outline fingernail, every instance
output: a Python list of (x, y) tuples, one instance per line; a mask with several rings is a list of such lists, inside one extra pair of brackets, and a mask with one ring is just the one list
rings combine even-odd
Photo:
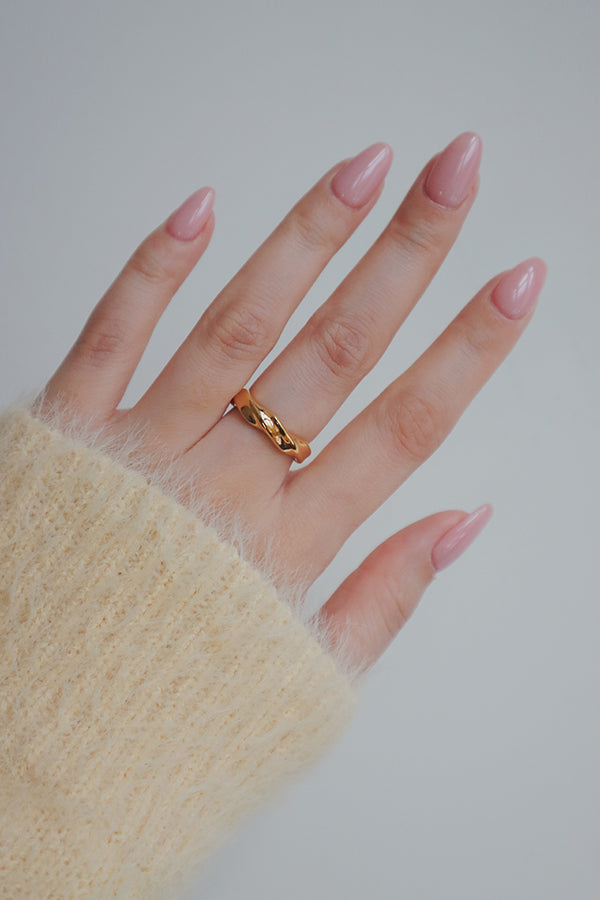
[(493, 513), (493, 507), (489, 504), (485, 504), (474, 511), (442, 536), (432, 549), (431, 556), (432, 565), (439, 571), (455, 561), (467, 548), (479, 534), (490, 519)]
[(392, 148), (387, 143), (379, 142), (370, 146), (345, 164), (335, 175), (331, 183), (331, 188), (336, 197), (351, 208), (358, 208), (366, 204), (374, 195), (389, 170), (393, 156)]
[(199, 234), (209, 218), (213, 205), (215, 193), (212, 187), (203, 187), (196, 191), (176, 210), (171, 214), (166, 223), (166, 229), (174, 237), (180, 240), (187, 241), (194, 239)]
[(491, 299), (502, 314), (511, 319), (519, 319), (526, 315), (532, 308), (546, 279), (547, 265), (542, 259), (535, 257), (521, 263), (504, 275), (492, 292)]
[(445, 207), (456, 208), (462, 204), (468, 195), (479, 169), (482, 149), (482, 142), (480, 137), (472, 132), (464, 132), (454, 139), (437, 158), (428, 174), (424, 187), (425, 192), (431, 199)]

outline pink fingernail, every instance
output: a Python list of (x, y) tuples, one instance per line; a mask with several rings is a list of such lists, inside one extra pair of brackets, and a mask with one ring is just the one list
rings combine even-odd
[(345, 164), (335, 175), (331, 183), (331, 188), (336, 197), (351, 208), (358, 208), (366, 204), (374, 195), (389, 170), (393, 156), (392, 148), (388, 144), (380, 142), (370, 146)]
[(493, 507), (489, 504), (485, 504), (474, 511), (442, 536), (432, 549), (431, 556), (432, 565), (439, 571), (455, 561), (467, 548), (483, 529), (493, 514)]
[(424, 187), (425, 192), (431, 199), (445, 207), (456, 208), (462, 204), (468, 195), (479, 169), (482, 149), (482, 142), (480, 137), (472, 132), (464, 132), (455, 138), (436, 159), (428, 174)]
[(215, 193), (212, 187), (204, 187), (194, 192), (191, 196), (187, 198), (181, 206), (171, 214), (166, 223), (166, 229), (174, 237), (183, 241), (188, 241), (197, 237), (209, 218), (213, 205)]
[(503, 276), (492, 292), (491, 299), (502, 314), (511, 319), (519, 319), (526, 315), (532, 308), (546, 279), (547, 265), (542, 259), (535, 257), (524, 261)]

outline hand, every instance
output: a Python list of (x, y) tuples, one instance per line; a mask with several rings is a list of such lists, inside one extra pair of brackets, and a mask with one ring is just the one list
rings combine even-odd
[[(321, 271), (377, 202), (393, 154), (388, 144), (375, 144), (354, 158), (335, 165), (301, 199), (215, 299), (145, 394), (129, 409), (117, 409), (159, 317), (208, 244), (214, 228), (213, 189), (201, 188), (142, 242), (92, 312), (75, 344), (44, 389), (44, 402), (60, 402), (118, 432), (142, 425), (155, 443), (188, 473), (190, 483), (217, 504), (229, 504), (251, 535), (255, 563), (268, 546), (283, 578), (300, 572), (308, 585), (322, 573), (354, 530), (440, 445), (469, 403), (516, 343), (529, 321), (547, 268), (535, 257), (491, 279), (412, 366), (394, 380), (314, 458), (298, 466), (259, 430), (251, 427), (229, 403), (274, 346), (287, 321)], [(481, 140), (465, 132), (426, 164), (386, 228), (351, 272), (249, 389), (257, 401), (273, 411), (288, 430), (311, 442), (379, 357), (422, 295), (455, 240), (477, 194)], [(436, 571), (457, 557), (491, 516), (488, 504), (470, 516), (459, 510), (441, 512), (414, 523), (386, 539), (339, 587), (320, 612), (336, 634), (344, 634), (358, 668), (368, 668), (378, 658), (413, 611)]]

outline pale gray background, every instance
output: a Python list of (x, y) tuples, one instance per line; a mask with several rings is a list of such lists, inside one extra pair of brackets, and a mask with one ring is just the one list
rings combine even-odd
[(321, 277), (284, 332), (279, 349), (352, 266), (384, 226), (424, 162), (463, 129), (478, 130), (484, 141), (480, 196), (449, 258), (385, 356), (314, 444), (314, 452), (419, 354), (490, 275), (533, 254), (547, 259), (550, 273), (534, 321), (508, 360), (479, 395), (443, 447), (354, 535), (313, 589), (319, 604), (374, 546), (406, 523), (440, 509), (495, 503), (495, 517), (470, 551), (435, 581), (413, 618), (369, 676), (356, 719), (335, 750), (293, 788), (248, 824), (213, 858), (201, 888), (190, 894), (207, 900), (328, 898), (438, 900), (598, 898), (600, 891), (597, 543), (598, 445), (598, 164), (599, 5), (595, 2), (319, 2), (269, 2), (3, 2), (0, 16), (2, 317), (1, 399), (43, 384), (69, 349), (89, 312), (137, 244), (193, 190), (208, 183), (216, 188), (216, 230), (210, 247), (162, 319), (123, 402), (135, 402), (182, 340), (207, 304), (299, 197), (328, 167), (379, 139), (391, 143), (396, 156), (379, 204)]

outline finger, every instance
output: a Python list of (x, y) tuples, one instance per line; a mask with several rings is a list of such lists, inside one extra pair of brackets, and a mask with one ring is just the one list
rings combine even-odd
[(214, 189), (205, 186), (195, 192), (139, 245), (91, 313), (84, 327), (70, 351), (45, 388), (45, 402), (60, 399), (79, 411), (107, 418), (119, 403), (163, 311), (207, 247), (214, 228)]
[(188, 449), (221, 417), (232, 397), (244, 384), (275, 344), (288, 319), (327, 263), (354, 231), (377, 200), (392, 159), (392, 150), (387, 144), (378, 142), (353, 159), (336, 165), (306, 193), (211, 304), (167, 365), (134, 408), (135, 415), (145, 420), (151, 419), (163, 442), (176, 451)]
[(359, 670), (366, 670), (379, 658), (413, 613), (436, 572), (448, 565), (464, 552), (485, 526), (493, 514), (493, 507), (487, 503), (469, 515), (459, 511), (441, 512), (423, 519), (394, 534), (380, 545), (349, 575), (317, 614), (327, 623), (334, 641), (342, 641), (353, 665)]
[(318, 521), (325, 515), (328, 527), (318, 550), (331, 558), (352, 532), (441, 444), (470, 402), (510, 351), (532, 317), (536, 299), (545, 280), (546, 266), (542, 259), (532, 258), (490, 281), (463, 309), (438, 338), (405, 373), (396, 379), (331, 441), (309, 466), (290, 473), (283, 488), (288, 494), (286, 501), (304, 517)]
[[(482, 140), (470, 131), (458, 136), (444, 151), (425, 166), (390, 222), (378, 239), (326, 302), (316, 311), (298, 334), (259, 377), (251, 389), (253, 396), (272, 410), (290, 431), (309, 441), (318, 434), (353, 389), (381, 357), (396, 332), (425, 291), (456, 239), (476, 196)], [(258, 431), (255, 438), (256, 450), (264, 454), (266, 477), (280, 480), (291, 463), (290, 457), (280, 454), (274, 459), (276, 450)]]

